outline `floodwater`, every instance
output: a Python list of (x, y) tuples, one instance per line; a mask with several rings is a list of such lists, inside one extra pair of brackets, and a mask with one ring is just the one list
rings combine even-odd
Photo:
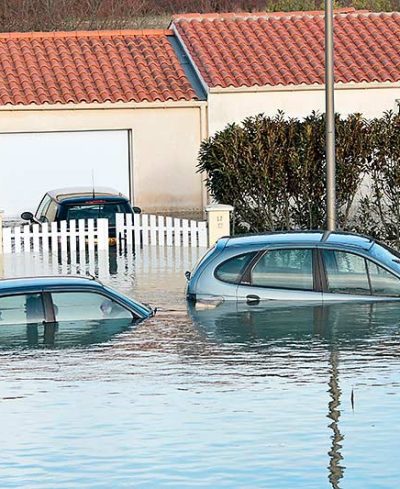
[[(27, 331), (14, 334), (0, 330), (0, 402), (1, 436), (0, 487), (37, 488), (325, 488), (397, 488), (400, 445), (400, 303), (317, 306), (266, 306), (222, 305), (212, 310), (188, 307), (184, 298), (184, 271), (192, 267), (204, 250), (147, 248), (127, 257), (103, 257), (89, 270), (117, 289), (160, 308), (156, 317), (131, 328), (115, 323), (106, 330), (92, 332), (87, 326), (78, 331), (59, 331), (51, 345), (39, 334), (33, 344)], [(78, 267), (29, 255), (8, 257), (3, 264), (4, 276), (75, 272)]]

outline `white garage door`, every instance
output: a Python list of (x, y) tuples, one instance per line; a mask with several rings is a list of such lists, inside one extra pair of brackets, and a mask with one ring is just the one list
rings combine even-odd
[(76, 132), (0, 134), (0, 209), (4, 210), (5, 217), (14, 217), (27, 210), (34, 211), (46, 191), (62, 187), (77, 186), (91, 186), (93, 172), (95, 185), (113, 187), (130, 197), (129, 172), (129, 154), (128, 131), (80, 131)]

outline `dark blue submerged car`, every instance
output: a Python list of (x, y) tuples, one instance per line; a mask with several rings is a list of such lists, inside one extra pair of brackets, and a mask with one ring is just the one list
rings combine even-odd
[(92, 219), (107, 218), (109, 222), (109, 237), (114, 238), (116, 234), (115, 228), (116, 214), (136, 214), (141, 212), (140, 207), (132, 207), (128, 198), (116, 190), (111, 188), (103, 187), (92, 188), (88, 187), (73, 187), (71, 188), (63, 188), (49, 191), (44, 195), (34, 215), (30, 212), (25, 212), (21, 214), (22, 219), (35, 223), (46, 223), (75, 220), (84, 219)]
[(96, 322), (123, 320), (128, 324), (140, 321), (153, 315), (153, 309), (114, 290), (91, 278), (75, 276), (56, 277), (19, 278), (0, 280), (0, 331), (4, 325), (19, 325), (60, 323), (65, 322), (71, 323)]
[(314, 231), (302, 232), (273, 233), (221, 238), (216, 244), (203, 258), (188, 277), (187, 295), (189, 299), (196, 301), (245, 301), (254, 305), (263, 300), (276, 301), (311, 301), (309, 302), (400, 300), (400, 253), (369, 237), (350, 233)]

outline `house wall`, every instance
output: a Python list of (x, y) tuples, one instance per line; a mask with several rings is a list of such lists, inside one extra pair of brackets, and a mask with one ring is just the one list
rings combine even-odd
[[(287, 116), (303, 118), (313, 111), (325, 112), (325, 95), (323, 87), (297, 88), (290, 90), (285, 90), (273, 88), (269, 90), (263, 89), (257, 89), (253, 87), (253, 90), (228, 90), (219, 92), (211, 91), (208, 99), (209, 109), (209, 131), (210, 135), (225, 128), (228, 123), (239, 122), (246, 117), (262, 113), (273, 116), (280, 110), (284, 111)], [(365, 117), (370, 118), (380, 116), (385, 110), (399, 110), (395, 99), (400, 99), (400, 84), (387, 86), (378, 86), (361, 84), (356, 86), (336, 87), (335, 94), (335, 110), (344, 116), (356, 112), (363, 113)]]
[[(82, 104), (71, 106), (47, 106), (5, 109), (0, 110), (0, 133), (25, 132), (96, 130), (113, 129), (130, 130), (132, 135), (132, 163), (131, 174), (134, 203), (147, 212), (183, 212), (200, 211), (203, 207), (204, 192), (202, 178), (196, 171), (197, 156), (201, 140), (205, 135), (205, 103), (183, 103), (135, 104), (103, 104), (99, 106)], [(27, 178), (35, 178), (32, 172)], [(57, 161), (53, 169), (57, 172)], [(112, 161), (109, 169), (112, 171)]]

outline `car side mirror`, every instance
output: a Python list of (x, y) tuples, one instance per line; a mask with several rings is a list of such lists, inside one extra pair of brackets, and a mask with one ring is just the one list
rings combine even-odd
[(21, 218), (24, 220), (32, 222), (34, 221), (34, 217), (32, 213), (28, 211), (27, 212), (23, 212), (21, 215)]
[(138, 207), (134, 206), (133, 208), (132, 206), (133, 213), (138, 214), (140, 214), (142, 212), (140, 207)]

